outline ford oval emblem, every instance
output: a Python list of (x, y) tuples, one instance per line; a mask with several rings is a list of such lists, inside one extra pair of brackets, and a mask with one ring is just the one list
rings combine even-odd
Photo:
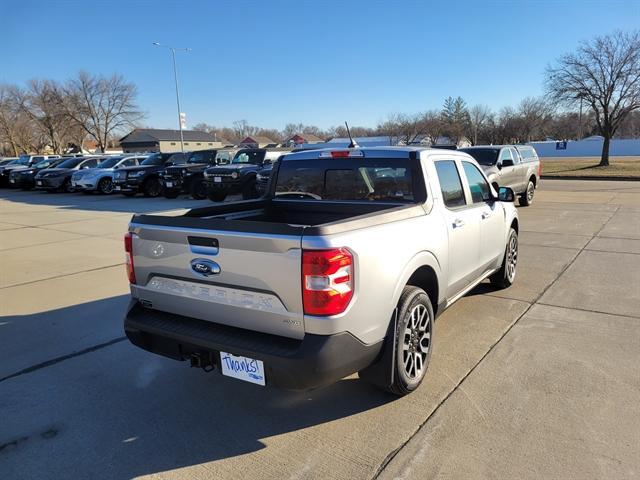
[(220, 266), (216, 262), (206, 259), (200, 258), (196, 258), (191, 261), (191, 267), (194, 272), (200, 275), (208, 277), (209, 276), (219, 274), (221, 270)]

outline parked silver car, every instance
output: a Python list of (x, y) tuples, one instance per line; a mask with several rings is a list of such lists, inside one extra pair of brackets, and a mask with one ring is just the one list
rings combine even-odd
[(72, 186), (75, 191), (81, 191), (86, 192), (97, 191), (103, 194), (110, 194), (114, 191), (113, 178), (114, 173), (118, 168), (136, 166), (147, 157), (144, 155), (125, 155), (123, 156), (114, 156), (103, 159), (95, 168), (81, 170), (75, 173), (71, 179)]
[(479, 146), (464, 148), (459, 150), (472, 156), (479, 163), (491, 183), (512, 188), (518, 197), (520, 205), (529, 206), (533, 201), (535, 190), (538, 186), (541, 173), (541, 164), (534, 148), (527, 145), (498, 145), (494, 146)]
[(301, 390), (323, 386), (355, 372), (375, 384), (401, 396), (415, 390), (424, 378), (432, 350), (434, 318), (488, 276), (497, 287), (509, 287), (516, 277), (519, 221), (510, 187), (495, 191), (473, 158), (464, 153), (434, 149), (389, 147), (304, 151), (283, 156), (274, 167), (267, 197), (195, 209), (181, 216), (135, 215), (124, 239), (132, 298), (123, 324), (129, 340), (141, 348), (207, 369), (217, 368), (225, 375), (257, 384)]

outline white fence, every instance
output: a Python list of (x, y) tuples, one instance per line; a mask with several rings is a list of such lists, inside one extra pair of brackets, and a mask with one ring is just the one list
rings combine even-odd
[[(593, 156), (598, 158), (601, 154), (603, 141), (601, 137), (591, 137), (578, 141), (553, 141), (531, 142), (528, 144), (533, 146), (540, 157), (588, 157)], [(613, 139), (610, 145), (610, 156), (640, 156), (640, 139)]]

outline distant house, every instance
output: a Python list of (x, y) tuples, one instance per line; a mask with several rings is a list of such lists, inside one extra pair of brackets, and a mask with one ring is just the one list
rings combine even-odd
[(277, 147), (278, 143), (269, 138), (265, 136), (248, 136), (240, 142), (239, 146), (243, 148), (270, 148)]
[(323, 143), (324, 139), (312, 134), (302, 133), (298, 133), (289, 138), (285, 143), (286, 145), (291, 146), (295, 146), (305, 144), (316, 144)]
[[(181, 150), (181, 139), (179, 130), (152, 129), (135, 129), (120, 140), (121, 149), (125, 152), (141, 152), (145, 151), (166, 153), (177, 152)], [(184, 148), (185, 151), (194, 151), (215, 148), (219, 148), (223, 146), (222, 142), (218, 141), (210, 134), (205, 132), (197, 131), (183, 130)]]

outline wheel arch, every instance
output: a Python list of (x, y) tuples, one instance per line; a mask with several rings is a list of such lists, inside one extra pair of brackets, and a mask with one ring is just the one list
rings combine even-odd
[(442, 303), (440, 298), (444, 295), (441, 286), (443, 283), (443, 274), (440, 264), (432, 252), (424, 251), (415, 255), (406, 265), (396, 285), (393, 297), (393, 308), (395, 309), (405, 286), (410, 285), (416, 286), (423, 289), (429, 295), (435, 315), (440, 310), (438, 306)]

